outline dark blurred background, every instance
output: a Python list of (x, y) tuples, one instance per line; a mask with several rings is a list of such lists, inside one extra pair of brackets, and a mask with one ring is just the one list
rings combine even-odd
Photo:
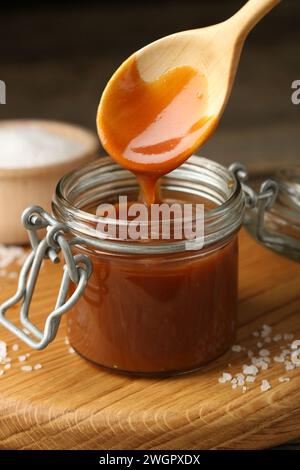
[[(101, 93), (108, 79), (121, 62), (131, 53), (150, 42), (165, 35), (182, 30), (206, 26), (223, 20), (230, 16), (244, 4), (244, 0), (204, 0), (119, 1), (111, 0), (106, 2), (45, 1), (38, 6), (11, 1), (7, 7), (1, 7), (0, 48), (0, 79), (5, 81), (7, 86), (7, 105), (0, 105), (0, 118), (40, 118), (70, 121), (95, 130), (95, 115)], [(253, 30), (246, 42), (232, 95), (221, 123), (216, 133), (200, 153), (224, 163), (239, 160), (258, 170), (285, 163), (299, 163), (299, 136), (300, 106), (291, 104), (291, 82), (300, 77), (300, 0), (284, 0)]]

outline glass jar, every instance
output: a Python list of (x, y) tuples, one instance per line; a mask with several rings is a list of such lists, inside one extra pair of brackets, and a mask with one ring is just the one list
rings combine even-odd
[[(258, 230), (260, 217), (260, 209), (259, 205), (253, 208), (247, 210), (244, 222), (246, 228), (255, 239), (275, 251), (297, 261), (300, 261), (300, 167), (289, 167), (279, 168), (273, 176), (272, 174), (272, 179), (277, 186), (277, 194), (273, 204), (265, 211), (263, 221), (263, 233)], [(255, 187), (255, 180), (250, 183)]]
[(120, 195), (127, 195), (129, 200), (137, 200), (139, 188), (135, 177), (107, 157), (73, 172), (62, 178), (57, 187), (52, 207), (54, 217), (67, 226), (80, 241), (74, 248), (77, 253), (88, 255), (93, 264), (93, 271), (83, 294), (68, 314), (68, 335), (72, 346), (82, 356), (100, 365), (117, 371), (143, 375), (168, 375), (192, 371), (223, 353), (233, 344), (237, 327), (238, 247), (237, 234), (242, 223), (245, 202), (240, 183), (229, 170), (215, 162), (193, 155), (186, 163), (161, 179), (162, 199), (192, 201), (196, 200), (215, 206), (204, 213), (204, 240), (172, 240), (150, 241), (118, 240), (112, 237), (100, 240), (96, 228), (98, 219), (93, 211), (100, 203), (115, 203)]

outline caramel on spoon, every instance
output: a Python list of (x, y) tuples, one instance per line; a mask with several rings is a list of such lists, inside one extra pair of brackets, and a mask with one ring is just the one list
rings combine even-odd
[(100, 138), (105, 149), (119, 164), (135, 173), (141, 185), (145, 203), (150, 204), (155, 201), (155, 186), (158, 178), (176, 168), (207, 140), (214, 130), (223, 112), (230, 94), (244, 41), (250, 31), (260, 19), (270, 11), (281, 0), (249, 0), (236, 14), (226, 21), (209, 27), (176, 33), (156, 41), (137, 51), (122, 64), (109, 81), (101, 97), (97, 117), (97, 126)]

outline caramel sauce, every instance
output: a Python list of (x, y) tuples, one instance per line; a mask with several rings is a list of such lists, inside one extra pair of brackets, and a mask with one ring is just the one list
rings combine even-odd
[(121, 67), (103, 94), (99, 107), (97, 118), (97, 126), (102, 143), (106, 150), (119, 164), (135, 173), (140, 183), (144, 200), (149, 205), (156, 200), (156, 192), (155, 188), (159, 177), (171, 171), (180, 165), (197, 148), (210, 136), (216, 125), (216, 118), (207, 115), (208, 87), (206, 77), (190, 66), (183, 66), (172, 69), (162, 75), (156, 80), (152, 82), (146, 82), (140, 77), (135, 56), (131, 56)]
[(155, 257), (138, 255), (134, 257), (118, 255), (111, 256), (82, 249), (78, 252), (87, 254), (93, 262), (93, 272), (82, 297), (68, 316), (68, 333), (72, 346), (83, 356), (96, 363), (114, 370), (142, 374), (158, 375), (193, 370), (222, 354), (234, 341), (237, 323), (237, 259), (238, 255), (237, 236), (213, 253), (203, 257), (199, 253), (192, 256), (168, 256), (164, 255)]

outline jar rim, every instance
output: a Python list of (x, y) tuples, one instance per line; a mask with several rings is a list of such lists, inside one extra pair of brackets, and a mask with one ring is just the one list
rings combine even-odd
[[(216, 207), (205, 212), (205, 228), (204, 241), (196, 238), (191, 240), (176, 240), (150, 241), (146, 243), (130, 240), (115, 240), (97, 237), (96, 229), (92, 228), (99, 220), (97, 216), (81, 208), (79, 197), (83, 197), (81, 192), (85, 194), (93, 187), (100, 193), (99, 187), (104, 195), (108, 187), (119, 180), (121, 185), (126, 183), (130, 185), (136, 179), (133, 174), (116, 163), (108, 156), (102, 157), (91, 163), (76, 169), (62, 177), (56, 187), (52, 203), (53, 214), (60, 222), (65, 223), (76, 237), (79, 244), (84, 244), (92, 246), (98, 250), (122, 253), (147, 254), (159, 254), (197, 250), (227, 239), (238, 231), (242, 223), (245, 203), (244, 196), (240, 183), (229, 169), (214, 161), (194, 154), (178, 168), (161, 178), (166, 185), (176, 181), (185, 186), (184, 192), (197, 191), (196, 184), (207, 184), (207, 190), (211, 193), (223, 184), (223, 191), (222, 196), (225, 200)], [(186, 185), (187, 179), (190, 186)]]

